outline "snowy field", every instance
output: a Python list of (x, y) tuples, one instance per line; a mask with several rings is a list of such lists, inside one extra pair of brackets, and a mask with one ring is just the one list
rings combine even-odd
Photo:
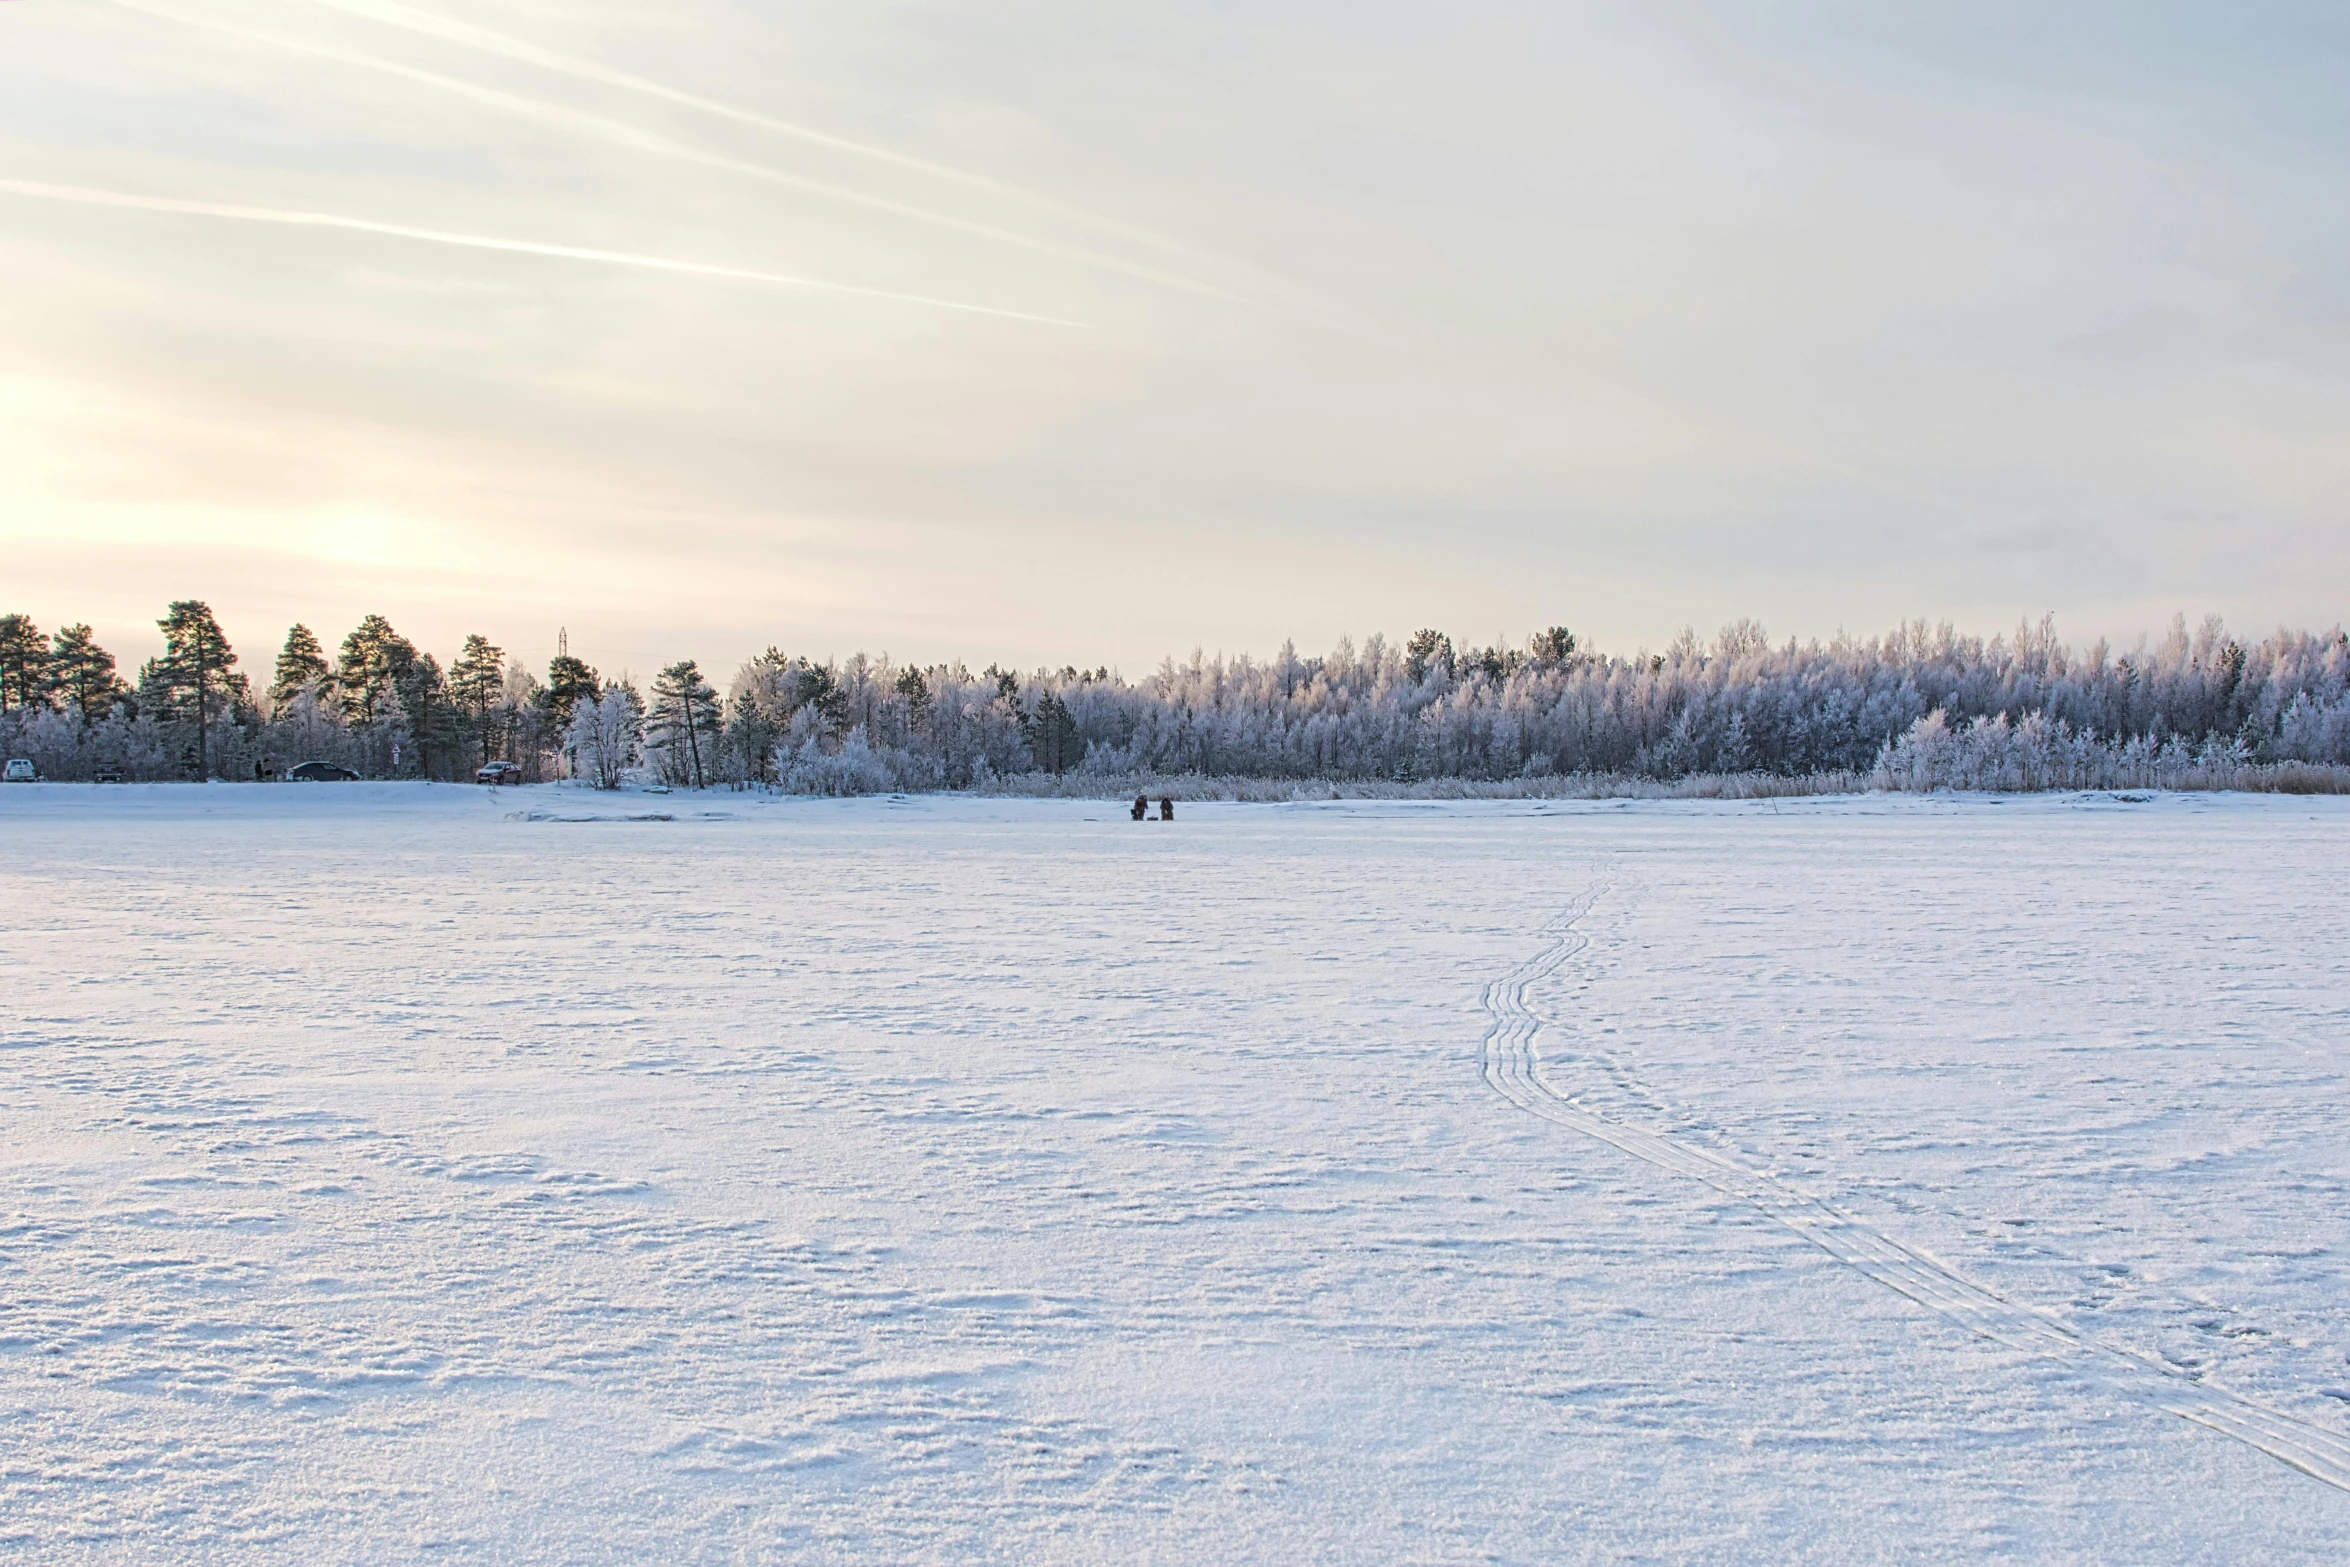
[(90, 788), (0, 788), (0, 1558), (29, 1561), (594, 1562), (2350, 1561), (2350, 800), (2230, 797), (1870, 798), (1746, 804), (1203, 805), (1139, 826), (1114, 805), (937, 798), (837, 802), (390, 785)]

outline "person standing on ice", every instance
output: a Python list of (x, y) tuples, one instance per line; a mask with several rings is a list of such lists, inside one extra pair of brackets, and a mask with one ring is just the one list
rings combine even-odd
[(1166, 796), (1161, 798), (1159, 821), (1169, 821), (1173, 819), (1173, 802), (1171, 796)]
[(1133, 820), (1142, 821), (1147, 818), (1148, 808), (1148, 801), (1146, 796), (1139, 794), (1133, 803), (1131, 815)]

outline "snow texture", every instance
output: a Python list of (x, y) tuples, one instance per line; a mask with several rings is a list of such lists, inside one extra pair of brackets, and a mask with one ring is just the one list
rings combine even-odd
[(0, 789), (0, 1558), (33, 1561), (1567, 1562), (1632, 1560), (2341, 1562), (2350, 1555), (2350, 1145), (2342, 1121), (2350, 1007), (2350, 801), (2242, 796), (1181, 805), (1171, 824), (1073, 800), (858, 800), (376, 785)]

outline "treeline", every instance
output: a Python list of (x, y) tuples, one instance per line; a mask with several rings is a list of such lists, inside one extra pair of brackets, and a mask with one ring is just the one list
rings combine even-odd
[(2254, 781), (2262, 769), (2350, 766), (2350, 641), (2340, 629), (2238, 640), (2215, 619), (2127, 649), (2066, 646), (2049, 621), (1985, 640), (1919, 621), (1879, 637), (1774, 644), (1751, 621), (1630, 658), (1600, 654), (1557, 627), (1519, 647), (1461, 646), (1432, 629), (1395, 644), (1377, 636), (1312, 657), (1169, 660), (1137, 682), (1103, 668), (1018, 671), (793, 656), (772, 648), (737, 669), (722, 695), (692, 660), (668, 665), (644, 692), (561, 652), (540, 677), (476, 634), (444, 665), (371, 615), (330, 655), (305, 626), (290, 630), (264, 689), (255, 691), (208, 608), (184, 600), (159, 621), (167, 649), (126, 682), (84, 625), (46, 636), (24, 615), (0, 616), (0, 742), (54, 778), (257, 777), (319, 759), (374, 777), (462, 778), (487, 761), (511, 761), (527, 779), (575, 777), (610, 788), (642, 769), (675, 786), (759, 786), (824, 793), (1007, 787), (1022, 779), (1207, 777), (1392, 785), (1609, 777), (1668, 782), (1700, 775), (1840, 776), (1897, 788), (2118, 786), (2186, 776)]
[[(449, 666), (418, 648), (381, 616), (369, 615), (343, 639), (333, 658), (306, 625), (290, 628), (265, 687), (257, 691), (208, 604), (192, 600), (172, 603), (159, 623), (166, 649), (127, 681), (86, 625), (69, 625), (49, 637), (25, 614), (0, 615), (0, 732), (11, 755), (31, 758), (46, 778), (272, 778), (303, 761), (324, 761), (375, 778), (463, 779), (489, 760), (512, 761), (532, 780), (572, 775), (583, 738), (597, 744), (586, 764), (631, 767), (641, 759), (648, 705), (630, 682), (605, 680), (585, 662), (561, 651), (540, 680), (481, 635), (469, 636)], [(715, 734), (717, 695), (687, 662), (664, 672), (656, 694), (682, 678), (697, 729)], [(625, 743), (604, 744), (608, 732), (624, 732)], [(688, 774), (687, 782), (715, 781), (715, 775)], [(611, 723), (587, 722), (608, 708)]]

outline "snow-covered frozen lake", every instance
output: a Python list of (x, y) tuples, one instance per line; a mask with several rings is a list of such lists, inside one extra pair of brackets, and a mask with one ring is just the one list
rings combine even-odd
[(0, 1556), (31, 1561), (905, 1562), (2350, 1561), (2350, 800), (2220, 797), (1216, 806), (1137, 826), (1116, 805), (964, 799), (824, 801), (391, 786), (32, 787), (0, 788)]

